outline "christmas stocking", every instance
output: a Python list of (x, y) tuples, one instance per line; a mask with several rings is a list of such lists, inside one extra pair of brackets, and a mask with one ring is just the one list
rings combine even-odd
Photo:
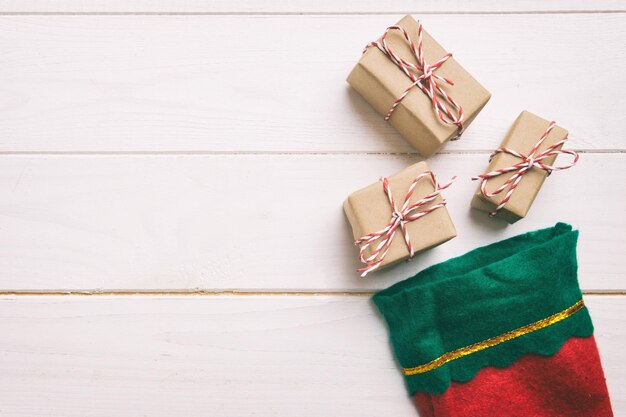
[(590, 317), (577, 282), (576, 242), (578, 233), (568, 225), (560, 223), (553, 227), (525, 234), (474, 250), (462, 256), (434, 266), (375, 295), (373, 300), (389, 325), (392, 344), (409, 389), (423, 417), (606, 417), (613, 416)]

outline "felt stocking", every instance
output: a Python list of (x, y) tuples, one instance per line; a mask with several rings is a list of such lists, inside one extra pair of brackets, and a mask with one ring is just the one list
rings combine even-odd
[(578, 233), (568, 225), (560, 223), (553, 227), (521, 235), (481, 248), (434, 266), (375, 295), (373, 299), (389, 326), (392, 345), (409, 389), (423, 417), (608, 417), (613, 416), (590, 317), (577, 282), (576, 244)]

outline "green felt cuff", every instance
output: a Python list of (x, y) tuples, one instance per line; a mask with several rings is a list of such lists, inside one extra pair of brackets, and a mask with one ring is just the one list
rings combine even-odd
[[(552, 227), (524, 234), (487, 246), (476, 249), (461, 256), (430, 267), (412, 277), (376, 294), (373, 300), (389, 325), (391, 341), (400, 364), (404, 371), (410, 394), (420, 391), (435, 393), (445, 392), (452, 381), (468, 381), (484, 366), (507, 367), (525, 353), (553, 354), (572, 336), (586, 337), (593, 333), (593, 327), (587, 309), (582, 307), (565, 316), (557, 316), (581, 301), (582, 295), (577, 282), (576, 245), (578, 234), (570, 225), (559, 223)], [(503, 340), (497, 338), (556, 315), (559, 320), (537, 329)], [(449, 356), (451, 352), (465, 352), (461, 357)], [(429, 364), (437, 366), (425, 372), (422, 367)], [(468, 348), (478, 344), (479, 350), (467, 352)], [(418, 367), (420, 373), (406, 375)], [(442, 356), (451, 360), (441, 364)]]

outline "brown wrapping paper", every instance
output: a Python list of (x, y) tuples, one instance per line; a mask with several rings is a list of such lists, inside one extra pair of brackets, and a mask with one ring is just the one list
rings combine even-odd
[[(548, 174), (544, 170), (533, 168), (524, 175), (507, 203), (496, 215), (510, 223), (515, 222), (526, 216), (532, 204)], [(541, 137), (551, 122), (524, 110), (516, 119), (500, 146), (512, 149), (524, 155), (528, 155), (533, 147)], [(489, 212), (493, 211), (506, 195), (506, 190), (492, 197), (487, 197), (483, 195), (479, 186), (471, 202), (471, 206), (476, 209)], [(520, 162), (520, 158), (504, 153), (498, 153), (491, 161), (485, 172), (490, 172), (502, 168), (508, 167)], [(538, 150), (540, 152), (566, 137), (568, 131), (556, 125)], [(493, 191), (502, 185), (513, 173), (501, 175), (487, 180), (487, 191)], [(544, 159), (544, 163), (550, 165), (554, 163), (556, 156)]]
[[(353, 235), (355, 240), (365, 235), (379, 230), (385, 227), (391, 219), (392, 209), (383, 188), (382, 181), (377, 182), (351, 194), (344, 203), (344, 211), (352, 227)], [(413, 247), (416, 253), (423, 251), (441, 244), (455, 237), (456, 231), (446, 208), (441, 207), (414, 221), (407, 223), (407, 227)], [(430, 170), (425, 162), (420, 162), (408, 167), (388, 178), (396, 204), (400, 208), (412, 181), (421, 173)], [(407, 259), (409, 255), (409, 251), (400, 230), (394, 237), (388, 252), (378, 270)], [(434, 191), (434, 184), (430, 178), (423, 178), (417, 183), (411, 202), (416, 201)], [(442, 200), (440, 195), (434, 201), (429, 204), (425, 208)], [(367, 256), (371, 255), (371, 247), (376, 248), (377, 243), (368, 247)]]
[[(427, 157), (438, 151), (446, 141), (457, 134), (457, 126), (443, 123), (435, 111), (429, 98), (416, 86), (401, 102), (394, 112), (389, 121), (413, 147), (419, 151), (422, 156)], [(385, 54), (375, 47), (370, 47), (363, 55), (348, 77), (347, 82), (379, 113), (384, 117), (388, 112), (395, 99), (399, 97), (413, 82)], [(490, 98), (490, 93), (475, 80), (452, 56), (435, 73), (454, 81), (454, 86), (446, 84), (443, 88), (454, 100), (462, 106), (464, 115), (464, 127), (468, 126)], [(415, 64), (416, 60), (400, 31), (391, 31), (387, 37), (388, 45), (402, 58)], [(423, 29), (423, 49), (426, 62), (433, 64), (448, 53)], [(396, 24), (407, 31), (417, 45), (418, 36), (418, 24), (412, 17), (407, 15)]]

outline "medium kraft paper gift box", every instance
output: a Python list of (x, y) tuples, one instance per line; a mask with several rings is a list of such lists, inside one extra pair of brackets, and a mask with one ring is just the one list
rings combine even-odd
[[(392, 207), (384, 190), (382, 180), (377, 182), (353, 193), (345, 200), (343, 207), (347, 218), (352, 227), (353, 234), (355, 241), (370, 233), (378, 231), (387, 226), (392, 218)], [(439, 245), (455, 237), (456, 230), (445, 206), (445, 201), (440, 194), (429, 203), (424, 205), (420, 210), (431, 208), (444, 202), (443, 206), (435, 209), (417, 220), (409, 221), (406, 226), (414, 252), (418, 253)], [(411, 184), (421, 174), (430, 172), (426, 162), (418, 162), (387, 178), (397, 209), (401, 208)], [(409, 258), (409, 250), (399, 227), (383, 260), (377, 268), (381, 269), (392, 265)], [(416, 183), (410, 201), (410, 205), (436, 191), (436, 186), (431, 177), (426, 175)], [(369, 258), (379, 242), (374, 242), (365, 252), (365, 256)], [(444, 190), (450, 183), (438, 188)]]
[[(429, 157), (440, 149), (445, 142), (458, 134), (457, 126), (444, 123), (434, 109), (430, 98), (416, 86), (402, 99), (389, 119), (393, 127), (424, 157)], [(382, 116), (387, 115), (394, 102), (414, 82), (390, 58), (377, 47), (369, 46), (347, 78), (347, 82)], [(454, 58), (450, 58), (432, 73), (451, 80), (455, 85), (438, 82), (449, 96), (462, 107), (463, 117), (463, 126), (467, 128), (492, 95), (468, 73)], [(387, 45), (401, 58), (413, 64), (417, 64), (417, 60), (401, 32), (391, 30), (386, 37)], [(423, 29), (423, 52), (426, 63), (433, 65), (448, 53)], [(419, 25), (411, 16), (407, 15), (396, 24), (406, 31), (417, 46)]]
[[(494, 215), (510, 223), (515, 222), (526, 216), (548, 174), (546, 170), (533, 168), (524, 174), (506, 204)], [(549, 127), (551, 122), (527, 111), (523, 111), (516, 119), (500, 146), (511, 149), (528, 156), (532, 149)], [(479, 186), (471, 202), (472, 207), (482, 211), (493, 212), (506, 196), (506, 190), (491, 197), (485, 196)], [(485, 172), (491, 172), (503, 168), (510, 167), (520, 162), (521, 159), (507, 153), (498, 153), (493, 156)], [(568, 137), (568, 131), (558, 126), (554, 126), (544, 141), (537, 150), (540, 153), (556, 143)], [(489, 179), (486, 184), (487, 191), (492, 192), (504, 184), (507, 179), (511, 178), (513, 172), (500, 175)], [(558, 155), (553, 155), (541, 160), (545, 165), (553, 165)]]

